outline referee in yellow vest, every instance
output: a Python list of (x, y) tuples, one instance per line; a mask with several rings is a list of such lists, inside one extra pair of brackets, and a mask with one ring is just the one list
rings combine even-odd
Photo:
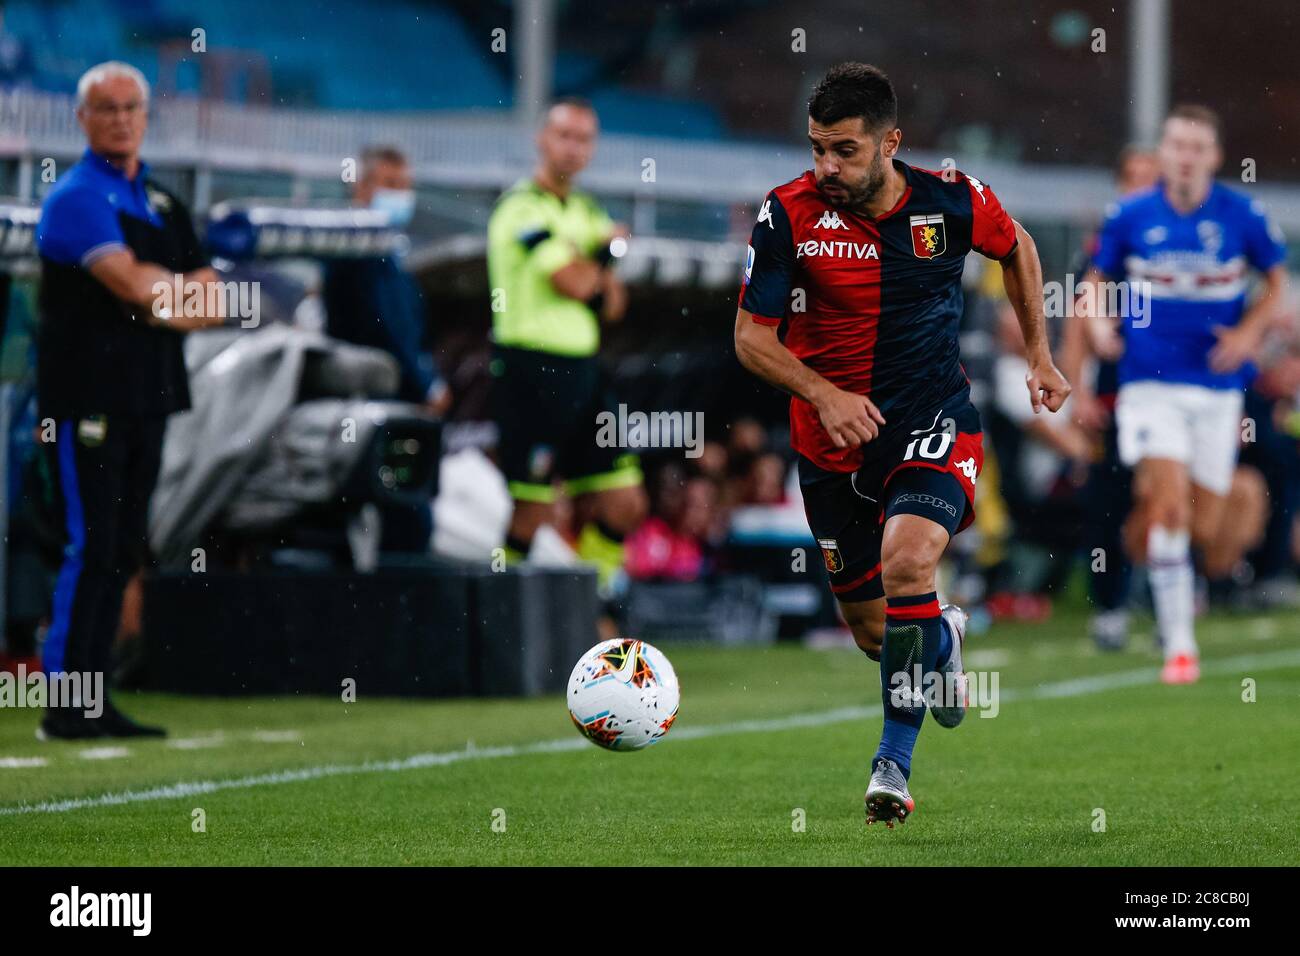
[(598, 119), (588, 102), (570, 98), (557, 101), (547, 110), (536, 139), (539, 161), (531, 177), (518, 182), (501, 197), (489, 222), (488, 261), (493, 307), (493, 409), (499, 432), (498, 454), (515, 505), (507, 536), (507, 558), (518, 561), (527, 554), (537, 529), (552, 522), (558, 481), (562, 479), (582, 526), (578, 544), (579, 556), (595, 565), (605, 589), (623, 564), (623, 538), (640, 524), (648, 512), (638, 458), (621, 447), (603, 447), (597, 440), (597, 415), (615, 410), (597, 358), (601, 322), (619, 321), (626, 310), (627, 292), (611, 267), (610, 242), (627, 235), (588, 194), (575, 190), (573, 180), (590, 163), (598, 135)]

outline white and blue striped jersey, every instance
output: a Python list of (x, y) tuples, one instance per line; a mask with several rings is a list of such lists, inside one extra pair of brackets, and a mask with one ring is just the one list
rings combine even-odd
[(1286, 259), (1283, 235), (1267, 218), (1259, 202), (1216, 183), (1199, 209), (1183, 215), (1169, 204), (1162, 184), (1108, 207), (1093, 265), (1110, 279), (1127, 281), (1131, 294), (1142, 288), (1141, 308), (1130, 306), (1121, 319), (1126, 348), (1119, 365), (1119, 383), (1148, 380), (1197, 385), (1219, 389), (1243, 389), (1251, 372), (1248, 367), (1222, 375), (1210, 370), (1207, 357), (1217, 342), (1215, 326), (1235, 327), (1244, 314), (1250, 267), (1263, 273)]

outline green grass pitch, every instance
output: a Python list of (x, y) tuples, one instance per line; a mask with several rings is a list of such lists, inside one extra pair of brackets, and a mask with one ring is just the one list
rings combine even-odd
[[(1148, 622), (1124, 653), (1104, 655), (1092, 650), (1077, 612), (1041, 625), (1002, 625), (967, 642), (968, 668), (998, 673), (1001, 711), (950, 731), (926, 720), (910, 781), (918, 810), (902, 828), (864, 827), (862, 796), (880, 725), (876, 668), (855, 650), (814, 651), (795, 646), (731, 649), (664, 644), (684, 686), (680, 717), (666, 741), (641, 753), (604, 753), (577, 737), (560, 696), (526, 700), (397, 701), (360, 697), (355, 704), (320, 698), (197, 699), (124, 693), (120, 703), (135, 717), (169, 727), (169, 741), (41, 744), (34, 739), (35, 711), (0, 709), (0, 842), (8, 865), (459, 864), (772, 864), (1293, 865), (1300, 856), (1300, 621), (1295, 614), (1210, 617), (1199, 624), (1205, 674), (1198, 686), (1160, 686)], [(1254, 702), (1243, 701), (1243, 681), (1254, 681)]]

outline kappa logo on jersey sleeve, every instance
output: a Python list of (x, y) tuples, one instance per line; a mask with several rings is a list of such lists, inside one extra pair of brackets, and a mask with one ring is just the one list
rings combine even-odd
[(848, 226), (839, 218), (838, 212), (830, 210), (825, 210), (820, 219), (813, 227), (815, 229), (839, 229), (848, 230)]
[(967, 179), (971, 186), (980, 196), (983, 203), (987, 205), (987, 197), (984, 192), (985, 188), (984, 184), (975, 178), (968, 175)]
[(919, 258), (930, 259), (940, 256), (946, 249), (946, 235), (943, 213), (924, 215), (914, 215), (909, 217), (914, 254)]
[(759, 224), (766, 222), (770, 230), (774, 228), (771, 207), (771, 200), (769, 199), (764, 201), (757, 220)]

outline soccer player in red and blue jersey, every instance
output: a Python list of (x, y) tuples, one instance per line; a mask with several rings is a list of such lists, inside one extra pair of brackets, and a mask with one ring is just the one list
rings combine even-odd
[(1029, 365), (1027, 383), (1032, 409), (1058, 411), (1071, 389), (1053, 363), (1044, 328), (1041, 267), (1033, 240), (1003, 209), (988, 186), (953, 169), (935, 174), (896, 160), (900, 142), (896, 96), (888, 78), (874, 66), (849, 62), (832, 68), (809, 98), (809, 134), (815, 168), (767, 194), (752, 234), (735, 328), (736, 355), (748, 370), (791, 394), (790, 421), (806, 514), (824, 557), (834, 594), (861, 650), (880, 663), (885, 725), (866, 794), (867, 822), (905, 820), (915, 807), (907, 786), (914, 746), (927, 709), (942, 726), (955, 727), (965, 714), (966, 698), (960, 653), (967, 617), (959, 608), (938, 605), (935, 571), (951, 537), (972, 523), (975, 482), (983, 465), (982, 430), (958, 353), (964, 259), (972, 249), (1001, 263), (1007, 293), (1023, 331)]

